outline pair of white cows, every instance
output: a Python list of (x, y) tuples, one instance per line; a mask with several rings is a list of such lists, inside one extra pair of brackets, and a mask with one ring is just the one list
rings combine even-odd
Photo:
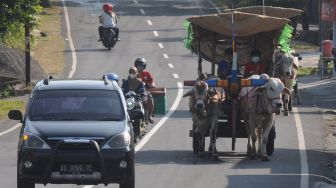
[[(247, 132), (248, 138), (247, 153), (250, 158), (255, 159), (258, 155), (264, 162), (269, 160), (266, 150), (266, 146), (269, 134), (272, 128), (275, 117), (275, 113), (279, 113), (282, 106), (281, 96), (283, 92), (290, 92), (284, 86), (280, 79), (276, 78), (270, 78), (265, 74), (260, 76), (256, 75), (252, 76), (248, 79), (266, 79), (267, 81), (265, 85), (258, 87), (246, 87), (241, 90), (240, 97), (241, 112), (247, 125)], [(208, 122), (211, 122), (211, 140), (209, 148), (210, 155), (211, 154), (217, 153), (215, 145), (216, 136), (217, 122), (208, 120), (217, 120), (219, 100), (217, 100), (211, 104), (208, 93), (208, 85), (204, 82), (196, 82), (199, 84), (201, 83), (207, 85), (201, 89), (201, 93), (197, 83), (194, 88), (184, 95), (183, 97), (190, 96), (190, 110), (193, 116), (193, 122), (196, 127), (195, 132), (196, 133), (201, 136), (200, 141), (204, 138), (205, 129), (209, 128)], [(258, 141), (258, 152), (256, 149), (256, 141)], [(202, 118), (205, 121), (201, 121)], [(198, 94), (202, 93), (202, 95)]]

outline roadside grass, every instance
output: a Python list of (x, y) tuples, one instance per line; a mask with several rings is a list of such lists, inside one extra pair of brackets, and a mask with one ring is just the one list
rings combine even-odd
[[(64, 39), (61, 33), (61, 19), (60, 12), (61, 6), (53, 6), (50, 8), (44, 8), (42, 13), (39, 16), (40, 22), (39, 27), (32, 33), (35, 37), (35, 44), (32, 48), (32, 55), (34, 58), (40, 65), (46, 74), (59, 74), (63, 73), (64, 65), (64, 58), (63, 54), (64, 48)], [(46, 33), (46, 36), (42, 36), (41, 32)]]
[(318, 70), (317, 68), (313, 67), (307, 67), (305, 68), (299, 68), (297, 75), (299, 77), (307, 76), (316, 74)]
[(24, 111), (26, 103), (22, 101), (12, 100), (14, 101), (10, 100), (0, 100), (0, 107), (1, 105), (0, 112), (0, 119), (3, 118), (5, 118), (10, 110), (17, 110)]

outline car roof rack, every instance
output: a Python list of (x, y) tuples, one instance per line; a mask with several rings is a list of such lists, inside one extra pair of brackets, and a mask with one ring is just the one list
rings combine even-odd
[(104, 84), (107, 85), (111, 83), (113, 83), (108, 79), (107, 75), (104, 74), (103, 76)]
[(43, 84), (45, 85), (49, 85), (50, 80), (54, 79), (53, 78), (52, 74), (51, 76), (50, 74), (48, 77), (43, 80)]

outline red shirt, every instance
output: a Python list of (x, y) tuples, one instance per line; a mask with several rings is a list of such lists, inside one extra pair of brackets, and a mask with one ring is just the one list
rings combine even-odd
[(264, 63), (255, 63), (257, 64), (251, 63), (249, 63), (245, 65), (244, 74), (246, 76), (250, 76), (254, 74), (259, 74), (259, 75), (264, 73), (266, 72), (266, 68)]
[(144, 83), (148, 84), (152, 84), (153, 82), (153, 76), (147, 71), (145, 69), (141, 75), (141, 78)]

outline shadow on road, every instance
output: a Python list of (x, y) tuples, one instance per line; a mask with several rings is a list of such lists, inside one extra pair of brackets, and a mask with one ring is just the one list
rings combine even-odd
[[(63, 52), (67, 53), (72, 52), (103, 52), (110, 53), (112, 52), (107, 49), (101, 48), (96, 48), (94, 49), (75, 49), (74, 51), (72, 50), (64, 50)], [(113, 52), (113, 49), (112, 50)]]

